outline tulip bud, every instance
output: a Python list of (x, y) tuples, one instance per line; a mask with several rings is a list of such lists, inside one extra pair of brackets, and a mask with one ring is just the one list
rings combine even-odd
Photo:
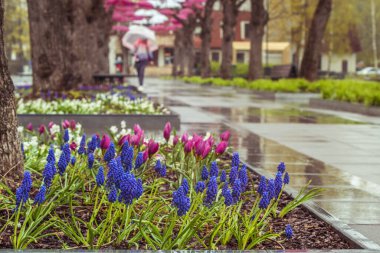
[(215, 151), (218, 155), (220, 155), (224, 153), (228, 145), (229, 144), (225, 141), (223, 141), (219, 143), (216, 148)]
[(148, 144), (148, 152), (149, 156), (151, 156), (155, 154), (158, 150), (159, 149), (159, 145), (156, 141), (155, 143), (154, 140), (150, 140)]
[(118, 144), (120, 147), (123, 146), (126, 141), (129, 143), (130, 141), (130, 136), (131, 138), (130, 134), (126, 135), (125, 135), (120, 138), (118, 142)]
[(190, 153), (192, 150), (193, 146), (193, 142), (191, 141), (187, 141), (184, 147), (184, 148), (185, 153)]
[(228, 130), (224, 132), (220, 135), (220, 139), (223, 141), (224, 141), (228, 142), (230, 137), (230, 133)]
[(170, 122), (167, 122), (165, 125), (163, 132), (163, 135), (166, 141), (168, 141), (170, 138), (171, 130), (171, 126)]
[(188, 135), (186, 131), (182, 136), (181, 141), (183, 143), (187, 143), (188, 139)]
[(70, 122), (68, 120), (64, 120), (62, 123), (62, 127), (65, 129), (69, 128), (70, 126)]
[(107, 150), (110, 145), (110, 143), (111, 141), (109, 136), (107, 135), (103, 135), (101, 140), (100, 143), (100, 148), (103, 150)]
[(76, 126), (76, 124), (75, 120), (71, 120), (70, 122), (70, 126), (71, 130), (75, 130)]
[(30, 131), (33, 131), (33, 127), (32, 123), (29, 123), (26, 128)]
[(179, 140), (179, 138), (176, 134), (173, 139), (173, 145), (176, 146)]
[(46, 129), (45, 125), (40, 125), (39, 129), (39, 133), (42, 134), (44, 133)]
[(141, 127), (137, 124), (135, 124), (134, 127), (134, 131), (135, 135), (137, 135), (142, 131)]
[(209, 143), (206, 142), (205, 146), (204, 144), (204, 149), (202, 155), (202, 157), (203, 159), (207, 157), (210, 152), (212, 148), (211, 144), (210, 146)]
[(48, 129), (51, 129), (53, 127), (54, 123), (55, 122), (50, 121), (52, 122), (49, 122), (48, 127)]
[(70, 149), (73, 151), (75, 151), (77, 147), (77, 144), (74, 142), (73, 141), (70, 145)]

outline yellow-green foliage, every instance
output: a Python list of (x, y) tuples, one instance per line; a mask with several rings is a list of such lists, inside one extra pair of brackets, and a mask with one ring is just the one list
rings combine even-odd
[(349, 79), (345, 80), (321, 80), (314, 82), (310, 82), (304, 79), (283, 79), (276, 81), (268, 80), (264, 79), (252, 81), (242, 78), (235, 78), (230, 80), (226, 80), (219, 78), (209, 78), (203, 79), (200, 77), (187, 77), (182, 79), (187, 83), (208, 84), (212, 84), (218, 86), (234, 86), (238, 87), (264, 91), (283, 92), (297, 93), (304, 92), (321, 93), (324, 99), (329, 99), (363, 104), (368, 105), (380, 106), (380, 82), (374, 82), (370, 81)]

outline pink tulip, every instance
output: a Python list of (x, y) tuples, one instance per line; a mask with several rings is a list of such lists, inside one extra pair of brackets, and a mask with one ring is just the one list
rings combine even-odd
[(101, 140), (100, 143), (100, 148), (103, 150), (107, 150), (110, 145), (110, 141), (111, 141), (109, 136), (107, 135), (103, 135)]
[(134, 127), (134, 134), (137, 135), (142, 131), (141, 127), (137, 124), (135, 124)]
[(187, 143), (188, 139), (188, 135), (186, 131), (182, 136), (181, 141), (183, 143)]
[(199, 156), (202, 156), (205, 149), (205, 142), (202, 141), (204, 140), (197, 140), (199, 141), (195, 142), (194, 149), (195, 149), (195, 153)]
[(220, 135), (220, 139), (223, 141), (224, 141), (228, 142), (230, 137), (230, 133), (228, 130), (224, 132)]
[(70, 149), (73, 151), (75, 151), (77, 147), (77, 144), (74, 142), (73, 141), (70, 145)]
[(30, 131), (33, 131), (33, 127), (32, 123), (29, 123), (26, 128)]
[(187, 141), (184, 147), (184, 148), (185, 153), (190, 153), (192, 150), (193, 146), (193, 142), (191, 141)]
[(179, 138), (176, 134), (173, 139), (173, 145), (176, 146), (179, 140)]
[(228, 145), (229, 144), (225, 141), (221, 141), (217, 146), (215, 150), (216, 154), (220, 155), (224, 153)]
[(51, 129), (54, 124), (55, 123), (51, 121), (50, 123), (49, 121), (48, 128), (49, 129)]
[(143, 153), (143, 162), (145, 163), (147, 160), (149, 156), (148, 150), (146, 149)]
[(75, 120), (71, 120), (70, 123), (70, 128), (71, 130), (75, 130), (76, 126), (76, 124)]
[(69, 128), (70, 126), (70, 122), (68, 120), (64, 120), (62, 123), (62, 127), (65, 129)]
[(42, 134), (44, 133), (46, 129), (45, 125), (40, 125), (39, 129), (39, 133)]
[(171, 130), (171, 126), (170, 122), (167, 122), (165, 126), (163, 131), (163, 135), (166, 141), (168, 141), (170, 138)]
[(148, 144), (148, 152), (149, 156), (151, 156), (155, 154), (155, 152), (156, 154), (159, 148), (159, 144), (157, 142), (153, 142), (155, 141), (151, 139)]
[(211, 146), (213, 146), (215, 141), (214, 142), (214, 138), (211, 136), (207, 139), (207, 143)]
[(130, 134), (126, 135), (123, 136), (119, 139), (118, 144), (120, 147), (123, 146), (126, 141), (128, 141), (129, 144), (130, 140), (130, 136), (131, 138)]
[(212, 148), (213, 147), (206, 142), (204, 146), (204, 151), (203, 149), (202, 157), (203, 159), (207, 157), (210, 152)]

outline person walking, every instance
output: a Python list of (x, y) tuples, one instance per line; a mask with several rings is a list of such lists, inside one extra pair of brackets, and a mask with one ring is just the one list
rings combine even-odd
[(139, 83), (139, 88), (138, 86), (139, 91), (142, 91), (144, 82), (145, 69), (148, 64), (153, 58), (151, 51), (149, 49), (148, 40), (146, 39), (138, 39), (135, 44), (134, 47), (134, 53), (135, 67), (137, 72)]

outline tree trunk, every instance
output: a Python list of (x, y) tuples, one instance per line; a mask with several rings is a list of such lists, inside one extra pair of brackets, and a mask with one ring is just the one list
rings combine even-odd
[(172, 72), (172, 76), (177, 77), (178, 73), (180, 52), (180, 40), (181, 32), (179, 31), (175, 31), (174, 38), (174, 46), (173, 59)]
[(209, 77), (211, 74), (210, 60), (211, 38), (212, 23), (213, 23), (212, 17), (213, 7), (216, 0), (207, 0), (206, 3), (205, 7), (203, 11), (203, 16), (201, 19), (201, 55), (200, 53), (201, 76), (204, 78)]
[(374, 66), (376, 68), (378, 68), (377, 48), (376, 29), (377, 31), (376, 24), (376, 9), (374, 0), (371, 0), (371, 13), (372, 39), (372, 43)]
[(264, 33), (265, 26), (266, 26), (269, 20), (268, 12), (266, 10), (264, 6), (264, 0), (251, 0), (251, 8), (250, 31), (250, 51), (249, 70), (248, 77), (250, 80), (261, 79), (263, 74), (262, 61), (262, 45)]
[(194, 16), (190, 16), (186, 22), (186, 23), (182, 29), (183, 29), (183, 34), (182, 38), (184, 51), (183, 58), (187, 70), (186, 73), (187, 76), (191, 76), (193, 75), (194, 65), (194, 56), (195, 58), (194, 52), (193, 37), (194, 31), (196, 27), (196, 19)]
[(308, 36), (304, 51), (301, 67), (300, 75), (310, 81), (316, 80), (317, 76), (319, 60), (322, 48), (322, 43), (324, 32), (326, 28), (328, 20), (330, 16), (332, 8), (332, 0), (319, 0), (317, 7), (315, 11), (311, 25), (308, 34)]
[(14, 189), (16, 185), (20, 180), (23, 172), (23, 159), (17, 129), (18, 123), (16, 115), (16, 103), (14, 95), (14, 86), (9, 74), (5, 52), (3, 35), (4, 9), (4, 4), (3, 0), (0, 0), (0, 118), (1, 116), (0, 125), (0, 181), (4, 182)]
[(92, 75), (95, 73), (108, 73), (109, 69), (108, 60), (108, 42), (112, 23), (110, 13), (106, 13), (102, 0), (28, 0), (28, 8), (32, 51), (33, 85), (35, 95), (42, 90), (68, 90), (76, 87), (81, 84), (89, 85), (93, 83)]
[(222, 28), (223, 32), (222, 45), (222, 59), (220, 71), (220, 76), (225, 79), (230, 79), (232, 75), (231, 70), (233, 54), (233, 44), (235, 32), (234, 31), (236, 23), (237, 10), (236, 10), (234, 0), (222, 0), (223, 10), (223, 23)]

